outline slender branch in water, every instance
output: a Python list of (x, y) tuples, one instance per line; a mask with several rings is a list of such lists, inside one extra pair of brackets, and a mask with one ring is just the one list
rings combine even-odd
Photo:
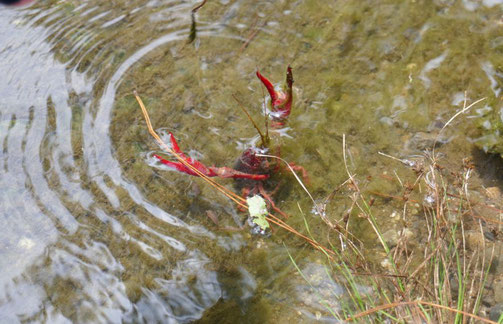
[(261, 26), (257, 26), (257, 24), (259, 17), (256, 18), (251, 27), (251, 31), (243, 44), (237, 53), (241, 54), (249, 45), (258, 34), (262, 28), (266, 26), (270, 16), (269, 14), (260, 25)]
[(206, 4), (207, 0), (203, 0), (202, 2), (191, 10), (191, 26), (189, 36), (187, 43), (189, 44), (193, 42), (195, 40), (197, 31), (196, 21), (195, 17), (195, 13), (202, 7)]
[(367, 316), (373, 313), (383, 310), (396, 307), (410, 305), (425, 305), (441, 309), (443, 309), (460, 314), (464, 315), (485, 323), (497, 324), (497, 322), (487, 319), (481, 317), (461, 310), (456, 309), (446, 306), (424, 301), (418, 300), (417, 301), (399, 302), (383, 305), (373, 308), (350, 317), (345, 320), (349, 322), (362, 317)]
[(261, 131), (258, 126), (252, 118), (249, 113), (244, 106), (239, 100), (235, 94), (234, 94), (231, 96), (235, 99), (239, 106), (246, 115), (253, 125), (259, 134), (261, 138), (262, 144), (263, 147), (267, 147), (269, 143), (269, 139), (268, 136), (264, 136), (264, 135)]
[(465, 93), (465, 97), (464, 101), (463, 108), (450, 118), (441, 129), (435, 138), (435, 139), (432, 150), (432, 158), (435, 159), (435, 147), (441, 134), (448, 125), (457, 117), (461, 114), (466, 112), (473, 107), (473, 106), (486, 99), (486, 97), (479, 99), (468, 106), (466, 106), (467, 101), (466, 96), (466, 91)]
[(202, 7), (206, 4), (207, 0), (203, 0), (201, 3), (192, 9), (192, 13), (195, 13)]
[(272, 155), (262, 154), (256, 154), (256, 156), (277, 159), (285, 163), (290, 170), (293, 175), (302, 188), (308, 195), (311, 200), (317, 211), (321, 216), (322, 212), (322, 211), (320, 207), (316, 202), (313, 197), (297, 174), (295, 172), (288, 162), (280, 157)]

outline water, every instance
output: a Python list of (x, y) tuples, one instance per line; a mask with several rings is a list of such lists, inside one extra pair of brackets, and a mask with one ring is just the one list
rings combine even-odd
[[(501, 4), (497, 1), (465, 1), (360, 3), (356, 6), (350, 1), (210, 1), (198, 12), (196, 41), (188, 43), (191, 25), (190, 12), (196, 1), (150, 1), (126, 2), (76, 1), (42, 1), (22, 9), (0, 8), (0, 147), (0, 322), (173, 322), (237, 320), (253, 322), (328, 319), (323, 308), (309, 298), (307, 289), (289, 259), (287, 249), (309, 275), (317, 276), (323, 256), (281, 230), (268, 239), (250, 235), (249, 230), (229, 231), (218, 229), (207, 216), (208, 210), (216, 214), (222, 226), (242, 227), (247, 217), (229, 201), (199, 179), (168, 171), (153, 161), (151, 152), (161, 152), (148, 133), (132, 91), (137, 90), (147, 105), (156, 130), (174, 132), (183, 150), (209, 165), (230, 166), (257, 134), (231, 96), (235, 94), (258, 121), (264, 94), (254, 74), (257, 68), (275, 82), (283, 81), (287, 64), (294, 68), (295, 104), (285, 135), (279, 138), (282, 157), (305, 167), (309, 171), (311, 192), (321, 200), (346, 179), (342, 155), (342, 134), (346, 134), (350, 146), (348, 164), (361, 177), (374, 176), (367, 189), (390, 193), (394, 187), (377, 176), (390, 171), (390, 160), (376, 154), (379, 150), (401, 158), (421, 154), (430, 141), (430, 132), (437, 130), (461, 107), (464, 90), (472, 100), (487, 96), (487, 111), (500, 111), (501, 67)], [(312, 206), (307, 196), (288, 176), (276, 202), (290, 216), (289, 225), (303, 229), (302, 209), (314, 231), (324, 238), (329, 229), (310, 211)], [(475, 140), (480, 137), (481, 110), (447, 130), (445, 154), (458, 160), (473, 153)], [(341, 194), (326, 212), (334, 220), (340, 219), (351, 202)], [(364, 241), (368, 229), (363, 221), (354, 220), (355, 229)], [(383, 203), (378, 209), (384, 223), (394, 207)], [(499, 185), (499, 178), (485, 178), (485, 185)], [(232, 189), (232, 180), (220, 181)]]

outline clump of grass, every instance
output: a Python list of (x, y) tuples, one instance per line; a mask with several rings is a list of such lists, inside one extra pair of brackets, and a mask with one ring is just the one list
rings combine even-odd
[[(348, 179), (344, 184), (352, 201), (352, 210), (349, 214), (364, 218), (369, 224), (385, 258), (379, 268), (363, 251), (365, 247), (359, 242), (355, 243), (349, 235), (340, 236), (340, 245), (331, 247), (336, 256), (328, 259), (327, 272), (336, 283), (345, 288), (345, 296), (334, 296), (339, 302), (338, 310), (328, 307), (327, 311), (338, 321), (377, 322), (458, 323), (474, 322), (497, 323), (486, 318), (481, 310), (494, 252), (494, 244), (491, 250), (484, 239), (484, 229), (488, 223), (502, 225), (501, 221), (475, 215), (474, 204), (470, 199), (469, 183), (474, 167), (467, 158), (461, 162), (459, 172), (443, 167), (433, 147), (431, 152), (413, 160), (405, 160), (382, 154), (399, 162), (410, 171), (412, 182), (406, 183), (397, 178), (403, 189), (403, 197), (389, 196), (383, 193), (370, 193), (361, 188), (359, 180), (351, 172), (345, 162)], [(420, 244), (411, 246), (403, 234), (393, 246), (389, 245), (373, 212), (374, 196), (383, 196), (387, 199), (391, 198), (403, 204), (399, 214), (407, 215), (411, 204), (422, 206), (421, 218), (413, 220), (421, 223)], [(467, 229), (479, 236), (477, 245), (468, 247)], [(440, 132), (456, 118), (480, 101), (466, 107), (466, 100), (463, 109), (451, 118)], [(320, 215), (329, 227), (342, 226), (325, 215)], [(362, 293), (361, 286), (374, 288), (371, 294)], [(304, 276), (294, 257), (290, 257), (296, 269)], [(346, 163), (346, 142), (343, 136), (343, 156)], [(306, 231), (312, 236), (306, 220)], [(498, 321), (503, 322), (503, 314)]]

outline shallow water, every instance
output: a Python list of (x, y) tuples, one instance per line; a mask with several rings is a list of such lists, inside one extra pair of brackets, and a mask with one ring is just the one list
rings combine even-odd
[[(189, 45), (192, 1), (40, 1), (27, 8), (0, 8), (0, 191), (0, 322), (147, 322), (232, 321), (263, 322), (328, 320), (329, 316), (308, 290), (289, 259), (288, 250), (306, 273), (316, 279), (324, 275), (320, 253), (281, 230), (267, 238), (251, 235), (248, 228), (237, 232), (220, 230), (207, 218), (207, 210), (216, 214), (222, 226), (240, 227), (247, 217), (229, 201), (199, 179), (167, 170), (152, 159), (151, 153), (161, 151), (149, 135), (132, 91), (137, 90), (145, 102), (156, 130), (175, 133), (182, 149), (209, 165), (232, 166), (244, 148), (258, 136), (232, 97), (234, 93), (258, 121), (265, 94), (254, 74), (257, 68), (275, 82), (283, 81), (288, 63), (294, 68), (295, 104), (285, 134), (272, 136), (281, 144), (281, 157), (302, 166), (310, 173), (310, 191), (320, 201), (347, 178), (342, 157), (342, 134), (346, 134), (349, 147), (348, 163), (353, 172), (367, 181), (367, 189), (393, 195), (397, 185), (378, 177), (386, 172), (393, 174), (393, 162), (377, 153), (381, 151), (404, 159), (422, 153), (431, 143), (431, 137), (462, 105), (465, 90), (471, 101), (486, 96), (487, 100), (446, 131), (443, 152), (455, 161), (479, 152), (474, 146), (484, 127), (481, 116), (500, 113), (503, 59), (502, 6), (499, 1), (420, 1), (400, 2), (304, 1), (209, 1), (197, 14), (197, 38)], [(328, 229), (311, 210), (312, 204), (294, 180), (288, 176), (275, 202), (290, 216), (289, 225), (303, 229), (302, 210), (314, 233), (325, 239)], [(335, 221), (342, 217), (351, 202), (342, 192), (328, 207), (327, 214)], [(355, 219), (351, 230), (372, 247), (367, 224)], [(378, 201), (376, 217), (386, 225), (395, 206)], [(482, 179), (486, 185), (500, 185), (500, 178)], [(343, 293), (338, 286), (323, 285), (337, 295)], [(221, 180), (227, 186), (232, 189), (232, 180)]]

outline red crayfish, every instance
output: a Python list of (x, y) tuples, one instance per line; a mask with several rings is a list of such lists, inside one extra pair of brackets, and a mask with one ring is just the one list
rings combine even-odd
[[(194, 176), (200, 176), (195, 170), (208, 177), (232, 178), (236, 180), (236, 188), (239, 189), (244, 197), (259, 194), (268, 202), (271, 208), (285, 217), (286, 216), (275, 204), (271, 197), (272, 193), (268, 193), (264, 188), (266, 181), (278, 171), (279, 164), (271, 160), (268, 156), (264, 156), (268, 151), (269, 142), (268, 130), (265, 136), (261, 133), (257, 126), (253, 124), (258, 130), (262, 140), (259, 146), (250, 147), (244, 151), (235, 164), (234, 168), (207, 166), (183, 153), (172, 133), (169, 133), (172, 150), (182, 158), (185, 163), (167, 160), (156, 154), (154, 156), (162, 163), (180, 172)], [(267, 114), (270, 118), (270, 125), (273, 130), (281, 128), (286, 122), (291, 112), (293, 97), (292, 87), (293, 83), (292, 68), (288, 66), (286, 74), (286, 90), (276, 90), (273, 84), (257, 70), (256, 74), (267, 90), (270, 97), (270, 110)], [(307, 178), (305, 170), (301, 167), (289, 164), (295, 170), (302, 171), (303, 177)], [(275, 193), (279, 185), (273, 190)]]

